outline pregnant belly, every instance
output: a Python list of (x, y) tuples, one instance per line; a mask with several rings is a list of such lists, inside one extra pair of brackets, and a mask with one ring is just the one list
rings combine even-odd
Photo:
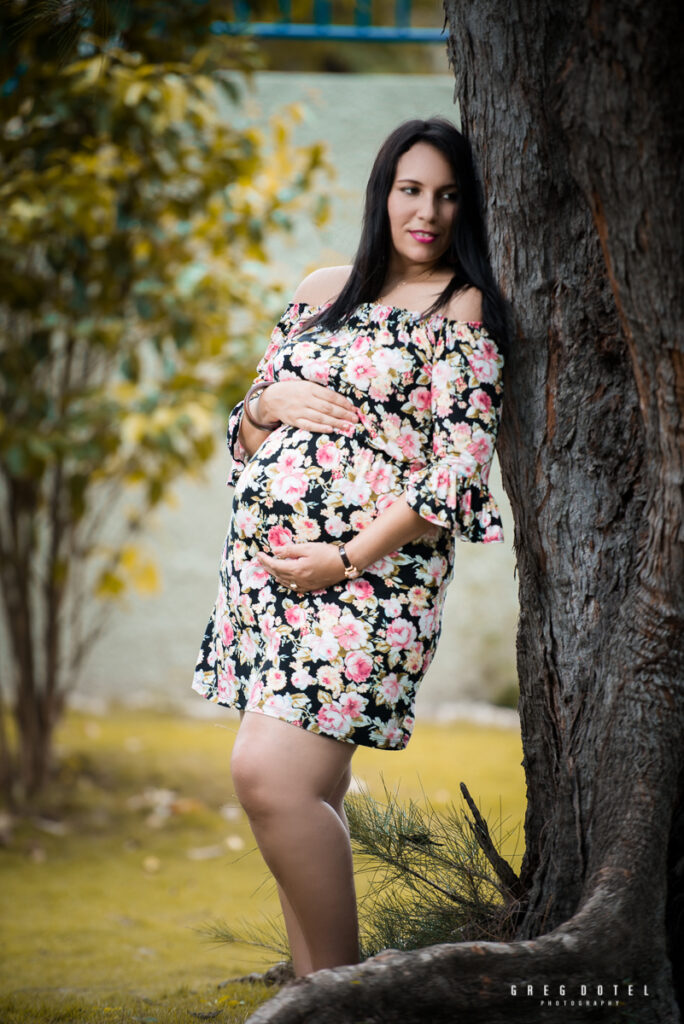
[(293, 427), (283, 426), (270, 435), (254, 454), (237, 482), (233, 505), (233, 530), (244, 540), (251, 539), (272, 544), (276, 533), (284, 540), (342, 540), (356, 533), (401, 494), (405, 486), (400, 469), (384, 454), (364, 443), (363, 431), (350, 437), (342, 434), (315, 434)]

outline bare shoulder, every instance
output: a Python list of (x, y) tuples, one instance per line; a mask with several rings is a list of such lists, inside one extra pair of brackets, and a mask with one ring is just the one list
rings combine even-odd
[(344, 286), (352, 269), (351, 265), (326, 267), (315, 270), (300, 282), (293, 296), (293, 302), (303, 302), (313, 305), (321, 304), (335, 299)]
[(446, 316), (451, 319), (470, 322), (480, 322), (482, 319), (482, 293), (477, 287), (470, 287), (451, 298), (447, 308)]

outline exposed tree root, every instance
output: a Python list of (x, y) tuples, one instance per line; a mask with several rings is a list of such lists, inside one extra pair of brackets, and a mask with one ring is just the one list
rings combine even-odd
[(385, 953), (356, 966), (321, 971), (291, 983), (249, 1018), (249, 1024), (461, 1024), (529, 1024), (542, 1020), (602, 1021), (619, 1024), (676, 1024), (681, 1020), (676, 1005), (659, 993), (671, 991), (670, 984), (658, 985), (658, 979), (665, 981), (669, 966), (666, 962), (644, 963), (631, 948), (628, 915), (621, 915), (622, 927), (606, 927), (612, 918), (616, 925), (614, 900), (605, 892), (600, 906), (593, 901), (563, 926), (534, 940), (505, 943), (489, 942), (447, 944), (407, 953)]

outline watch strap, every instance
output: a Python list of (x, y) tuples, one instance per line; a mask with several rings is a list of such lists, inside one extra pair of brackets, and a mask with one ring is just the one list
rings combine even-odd
[(344, 545), (339, 545), (338, 549), (344, 568), (344, 576), (351, 579), (358, 577), (360, 574), (360, 570), (351, 563), (345, 549)]

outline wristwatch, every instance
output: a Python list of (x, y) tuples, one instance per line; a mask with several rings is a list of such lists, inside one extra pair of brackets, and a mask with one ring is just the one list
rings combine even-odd
[(344, 545), (339, 545), (338, 549), (344, 568), (344, 574), (347, 579), (354, 579), (361, 575), (361, 570), (359, 569), (351, 563), (346, 553)]

